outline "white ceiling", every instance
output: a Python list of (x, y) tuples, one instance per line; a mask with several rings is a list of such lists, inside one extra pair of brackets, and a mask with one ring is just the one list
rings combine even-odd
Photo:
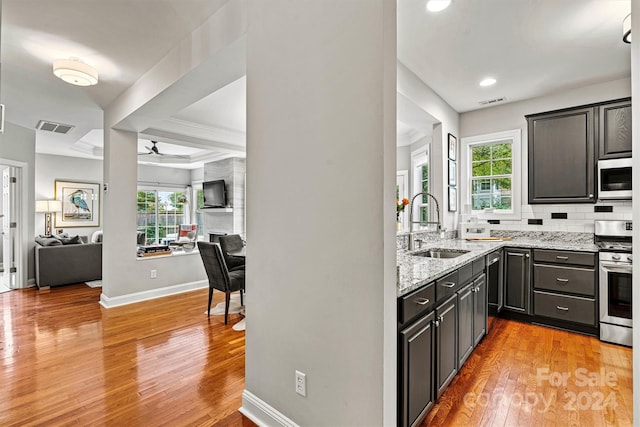
[[(101, 153), (102, 110), (154, 65), (174, 46), (220, 8), (228, 0), (2, 0), (2, 101), (7, 107), (7, 120), (32, 129), (42, 119), (77, 126), (67, 136), (37, 131), (37, 152), (94, 158)], [(454, 0), (449, 8), (437, 14), (426, 13), (424, 0), (398, 0), (398, 59), (460, 113), (482, 107), (478, 101), (502, 97), (511, 102), (571, 88), (630, 76), (630, 49), (621, 41), (623, 17), (630, 12), (630, 0)], [(185, 135), (191, 129), (205, 130), (219, 141), (243, 149), (245, 142), (246, 79), (242, 78), (177, 113), (162, 123), (163, 130)], [(398, 94), (398, 145), (406, 145), (430, 135), (434, 119), (406, 98)], [(101, 78), (98, 85), (84, 88), (71, 86), (52, 76), (53, 59), (77, 57), (98, 69)], [(193, 164), (179, 163), (174, 166), (191, 168), (229, 153), (212, 152), (177, 146), (180, 140), (156, 138), (162, 151), (192, 156)], [(481, 89), (477, 82), (489, 75), (498, 79), (497, 85)], [(140, 141), (139, 152), (149, 145), (148, 138)]]

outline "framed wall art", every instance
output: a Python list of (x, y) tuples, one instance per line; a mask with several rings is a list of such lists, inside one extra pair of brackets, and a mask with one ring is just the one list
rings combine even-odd
[(98, 227), (100, 224), (100, 183), (55, 180), (55, 199), (62, 201), (62, 212), (55, 213), (55, 228), (80, 227)]
[(457, 191), (456, 187), (450, 187), (452, 186), (448, 187), (448, 210), (451, 212), (456, 212), (457, 210)]
[(451, 186), (456, 186), (457, 184), (457, 175), (456, 162), (452, 160), (448, 160), (448, 184)]
[(451, 134), (449, 132), (448, 137), (448, 158), (455, 161), (456, 160), (457, 144), (457, 138)]

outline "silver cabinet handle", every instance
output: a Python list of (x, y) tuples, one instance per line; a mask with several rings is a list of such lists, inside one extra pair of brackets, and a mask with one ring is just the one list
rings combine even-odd
[(569, 281), (569, 279), (560, 278), (556, 278), (556, 281), (562, 283), (568, 283)]
[(447, 288), (451, 288), (455, 286), (456, 284), (453, 282), (444, 282), (440, 284), (442, 285), (440, 286), (443, 286)]
[(594, 196), (594, 194), (589, 194), (589, 198), (591, 198), (591, 200)]
[(438, 321), (441, 322), (445, 319), (444, 318), (441, 314), (441, 316), (438, 316)]
[(427, 304), (431, 301), (429, 299), (425, 298), (419, 298), (413, 301), (415, 302), (415, 303), (422, 306)]
[(530, 258), (530, 255), (529, 254), (525, 254), (525, 258)]
[(489, 261), (489, 264), (492, 264), (498, 261), (499, 261), (499, 257), (494, 258), (493, 260)]
[(557, 309), (563, 311), (569, 311), (569, 308), (568, 307), (556, 306)]
[(434, 324), (436, 328), (439, 327), (439, 322), (440, 321), (436, 320), (435, 319)]
[(570, 258), (566, 256), (556, 256), (556, 259), (563, 260), (567, 260)]

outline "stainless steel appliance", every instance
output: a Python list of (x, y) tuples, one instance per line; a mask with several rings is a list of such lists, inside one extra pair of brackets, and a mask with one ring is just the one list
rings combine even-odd
[(598, 161), (598, 199), (632, 199), (632, 158), (620, 158), (618, 159), (610, 159)]
[(595, 242), (599, 248), (599, 297), (600, 319), (600, 340), (628, 346), (632, 346), (632, 223), (628, 221), (595, 221)]

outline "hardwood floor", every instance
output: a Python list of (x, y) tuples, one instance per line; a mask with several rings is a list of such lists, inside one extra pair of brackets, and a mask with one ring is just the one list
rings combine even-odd
[(498, 319), (489, 335), (484, 338), (424, 421), (420, 426), (560, 426), (564, 427), (581, 426), (632, 426), (632, 352), (630, 348), (600, 342), (598, 339), (545, 327)]
[[(2, 322), (0, 329), (0, 426), (42, 425), (187, 426), (255, 426), (238, 412), (244, 387), (244, 332), (234, 331), (231, 326), (240, 319), (240, 315), (230, 315), (229, 326), (224, 325), (222, 316), (206, 316), (207, 289), (106, 310), (98, 304), (100, 291), (81, 284), (40, 291), (33, 289), (19, 290), (1, 294)], [(222, 301), (222, 293), (216, 293), (215, 303)]]
[[(231, 329), (241, 316), (231, 314), (228, 327), (223, 324), (223, 316), (205, 316), (207, 289), (106, 310), (97, 303), (101, 291), (80, 284), (43, 291), (28, 289), (0, 294), (1, 319), (0, 334), (0, 426), (46, 425), (111, 426), (256, 426), (238, 412), (244, 383), (244, 333)], [(632, 426), (632, 372), (631, 350), (581, 335), (499, 319), (465, 364), (422, 425), (467, 426)], [(588, 374), (601, 376), (595, 384), (582, 384)], [(216, 292), (215, 303), (222, 301), (222, 294)]]

